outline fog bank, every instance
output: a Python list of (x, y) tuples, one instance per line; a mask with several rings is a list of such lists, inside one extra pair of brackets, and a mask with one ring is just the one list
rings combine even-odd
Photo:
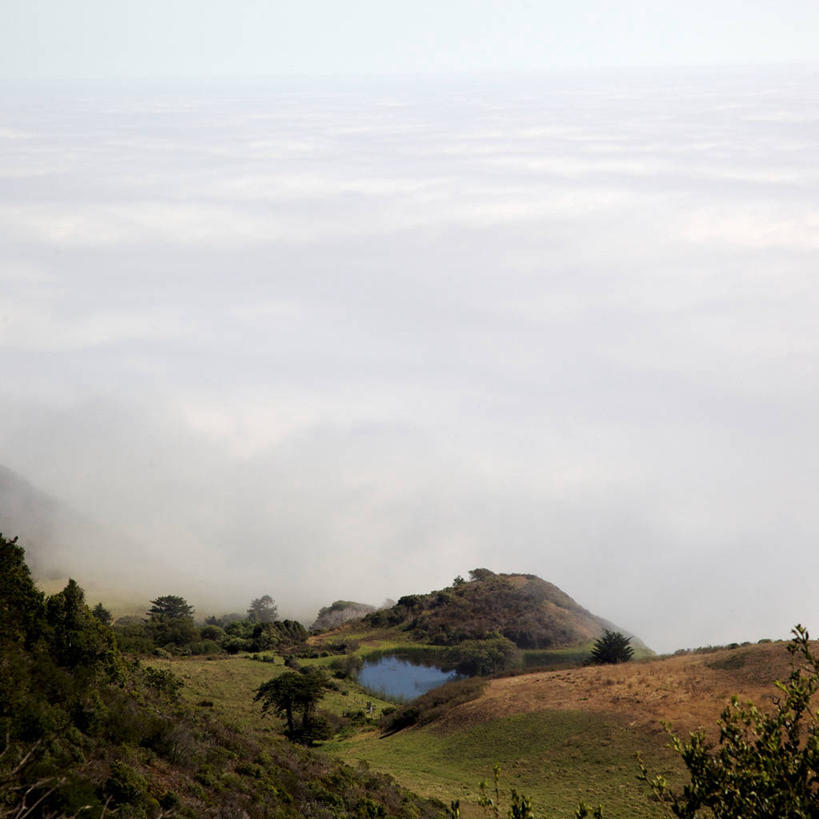
[[(340, 598), (371, 603), (444, 586), (473, 567), (534, 573), (556, 584), (590, 610), (632, 630), (656, 650), (785, 635), (796, 621), (816, 629), (817, 464), (819, 204), (819, 75), (811, 68), (769, 70), (583, 73), (505, 79), (186, 85), (3, 86), (0, 142), (0, 462), (127, 542), (95, 545), (123, 585), (185, 595), (203, 613), (244, 609), (251, 597), (271, 593), (282, 615), (311, 621), (319, 607)], [(67, 568), (73, 574), (96, 563), (92, 555)]]

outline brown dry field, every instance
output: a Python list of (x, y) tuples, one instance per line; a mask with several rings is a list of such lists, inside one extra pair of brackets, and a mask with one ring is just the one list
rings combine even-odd
[[(443, 730), (459, 728), (515, 714), (557, 710), (579, 710), (614, 713), (628, 717), (634, 727), (660, 732), (662, 720), (668, 722), (676, 733), (685, 733), (701, 726), (716, 740), (718, 717), (734, 693), (767, 711), (776, 692), (774, 681), (786, 679), (792, 670), (792, 660), (785, 641), (622, 664), (538, 672), (491, 680), (481, 698), (456, 707), (438, 725)], [(812, 650), (817, 653), (817, 643), (812, 643)]]

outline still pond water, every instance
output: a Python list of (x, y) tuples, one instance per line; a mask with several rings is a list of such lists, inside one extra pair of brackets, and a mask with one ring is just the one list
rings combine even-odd
[(389, 699), (403, 701), (411, 700), (444, 683), (459, 677), (455, 671), (445, 671), (435, 666), (418, 664), (394, 655), (388, 655), (378, 659), (366, 661), (358, 675), (358, 682), (368, 689)]

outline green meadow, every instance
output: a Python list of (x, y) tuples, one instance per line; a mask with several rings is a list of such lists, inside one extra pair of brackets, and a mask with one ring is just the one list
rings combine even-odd
[[(570, 816), (581, 800), (590, 805), (605, 804), (607, 817), (657, 817), (667, 815), (650, 797), (646, 785), (638, 780), (637, 752), (641, 753), (653, 773), (663, 773), (673, 782), (681, 781), (683, 770), (678, 757), (667, 746), (667, 738), (659, 726), (651, 731), (631, 726), (627, 718), (616, 714), (581, 711), (552, 711), (513, 715), (471, 725), (442, 728), (437, 724), (409, 728), (383, 738), (375, 723), (391, 702), (373, 697), (350, 679), (333, 680), (337, 687), (324, 697), (319, 708), (338, 716), (364, 711), (371, 702), (375, 714), (321, 747), (320, 751), (353, 765), (392, 775), (398, 783), (421, 795), (439, 799), (447, 804), (458, 799), (463, 817), (484, 815), (477, 805), (482, 779), (493, 789), (493, 767), (499, 764), (501, 801), (506, 804), (511, 787), (530, 797), (538, 812), (551, 816)], [(263, 682), (286, 670), (281, 657), (273, 663), (240, 657), (152, 659), (150, 665), (171, 670), (186, 683), (182, 693), (190, 704), (209, 709), (243, 733), (260, 737), (280, 734), (282, 721), (269, 715), (262, 718), (258, 704), (253, 702), (254, 690)], [(319, 658), (302, 663), (326, 666), (331, 658)]]
[(639, 751), (655, 771), (676, 780), (682, 773), (680, 762), (667, 747), (662, 733), (650, 734), (633, 729), (623, 717), (577, 711), (552, 711), (501, 718), (456, 730), (441, 731), (435, 725), (408, 729), (383, 739), (376, 733), (326, 745), (325, 749), (354, 765), (364, 762), (373, 769), (390, 773), (403, 785), (419, 793), (448, 802), (459, 798), (464, 815), (480, 815), (474, 807), (480, 795), (479, 783), (483, 780), (493, 789), (493, 768), (499, 764), (501, 797), (505, 798), (512, 787), (530, 797), (537, 810), (552, 816), (569, 816), (581, 800), (591, 805), (605, 804), (607, 817), (654, 817), (666, 815), (657, 803), (650, 800), (645, 784), (637, 781), (638, 768), (635, 757)]

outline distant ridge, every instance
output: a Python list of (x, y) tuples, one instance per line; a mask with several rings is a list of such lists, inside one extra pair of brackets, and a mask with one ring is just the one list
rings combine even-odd
[(35, 578), (39, 581), (63, 581), (70, 576), (81, 580), (86, 589), (108, 584), (122, 572), (117, 559), (123, 549), (137, 555), (142, 550), (125, 536), (90, 520), (57, 499), (37, 488), (19, 474), (0, 464), (0, 533), (9, 538), (18, 537), (18, 541), (25, 549), (27, 561)]
[[(532, 574), (497, 574), (487, 569), (475, 569), (470, 574), (471, 580), (465, 581), (459, 578), (448, 588), (424, 594), (403, 596), (395, 606), (366, 615), (361, 623), (370, 628), (399, 627), (420, 642), (448, 645), (471, 639), (483, 639), (500, 634), (524, 649), (554, 649), (588, 644), (598, 638), (605, 629), (620, 631), (632, 637), (627, 631), (585, 609), (558, 587)], [(635, 643), (643, 647), (643, 643), (635, 638)]]

